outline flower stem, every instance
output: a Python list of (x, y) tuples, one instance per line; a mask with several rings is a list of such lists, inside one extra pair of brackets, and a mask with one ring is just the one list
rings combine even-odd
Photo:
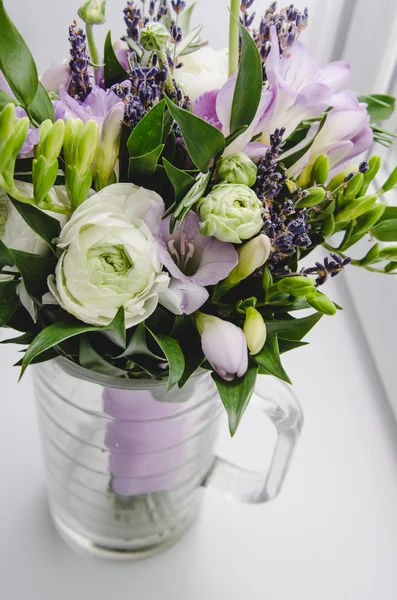
[(86, 32), (88, 45), (90, 54), (91, 62), (95, 68), (100, 65), (100, 58), (98, 50), (95, 42), (94, 33), (94, 26), (88, 22), (86, 25)]
[(229, 43), (229, 78), (236, 72), (238, 68), (239, 52), (239, 22), (240, 0), (231, 0), (230, 9)]

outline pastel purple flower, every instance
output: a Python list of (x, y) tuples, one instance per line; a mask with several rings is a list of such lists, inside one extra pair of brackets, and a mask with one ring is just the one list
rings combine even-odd
[(179, 229), (175, 229), (171, 235), (169, 229), (170, 217), (162, 221), (158, 236), (158, 252), (160, 261), (171, 274), (172, 278), (169, 288), (160, 298), (161, 303), (177, 314), (190, 314), (202, 306), (208, 297), (207, 286), (214, 285), (225, 278), (237, 264), (238, 260), (237, 252), (232, 244), (219, 241), (215, 238), (206, 236), (199, 233), (200, 217), (191, 211)]
[(71, 70), (69, 64), (66, 62), (58, 64), (53, 64), (45, 71), (40, 80), (47, 92), (53, 92), (58, 94), (62, 85), (67, 89), (71, 79)]
[[(27, 136), (21, 149), (18, 157), (27, 157), (32, 156), (33, 150), (35, 145), (39, 144), (39, 131), (37, 128), (30, 124), (28, 130)], [(21, 107), (17, 106), (15, 112), (17, 120), (27, 116), (26, 111)]]
[(68, 94), (65, 87), (61, 86), (59, 95), (61, 102), (65, 109), (65, 119), (70, 119), (79, 118), (84, 122), (93, 119), (97, 122), (100, 128), (101, 128), (106, 117), (115, 104), (123, 104), (112, 90), (104, 90), (100, 87), (95, 85), (92, 90), (83, 103), (79, 102)]
[[(206, 93), (195, 100), (193, 107), (193, 112), (198, 116), (209, 122), (222, 131), (226, 138), (230, 133), (230, 123), (233, 100), (237, 76), (235, 73), (220, 90), (214, 90)], [(271, 110), (273, 95), (271, 91), (263, 89), (261, 99), (255, 117), (245, 132), (244, 132), (225, 149), (224, 156), (234, 153), (243, 151), (253, 159), (259, 159), (263, 156), (269, 145), (255, 143), (251, 143), (251, 139), (256, 135), (261, 132), (259, 125), (266, 111)]]
[(246, 373), (248, 366), (248, 353), (246, 341), (243, 331), (235, 325), (212, 315), (207, 315), (200, 312), (196, 319), (196, 323), (201, 336), (202, 350), (207, 359), (218, 374), (226, 381), (231, 381), (237, 377), (241, 377)]

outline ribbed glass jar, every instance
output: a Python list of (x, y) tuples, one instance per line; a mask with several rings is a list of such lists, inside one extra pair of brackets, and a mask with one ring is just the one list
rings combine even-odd
[(193, 376), (181, 390), (175, 388), (167, 392), (165, 383), (148, 380), (125, 380), (95, 373), (62, 358), (35, 365), (33, 371), (35, 392), (45, 465), (50, 509), (56, 528), (65, 541), (76, 550), (111, 558), (129, 558), (146, 556), (172, 545), (188, 528), (199, 512), (203, 486), (218, 488), (229, 498), (248, 503), (262, 503), (274, 498), (281, 488), (302, 426), (301, 409), (289, 386), (272, 377), (259, 377), (250, 406), (258, 409), (270, 419), (277, 431), (277, 441), (269, 468), (263, 473), (250, 471), (217, 457), (214, 451), (220, 419), (224, 408), (208, 372), (202, 371)]
[(67, 542), (101, 554), (145, 554), (173, 543), (187, 528), (197, 515), (201, 498), (200, 486), (215, 461), (214, 451), (222, 405), (208, 372), (194, 376), (182, 390), (175, 389), (168, 393), (173, 402), (167, 402), (166, 385), (156, 382), (119, 380), (93, 373), (62, 358), (35, 366), (34, 383), (46, 470), (50, 509), (58, 531)]

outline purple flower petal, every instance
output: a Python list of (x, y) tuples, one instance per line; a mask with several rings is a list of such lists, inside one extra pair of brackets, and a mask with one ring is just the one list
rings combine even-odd
[(346, 88), (350, 77), (351, 72), (351, 68), (348, 62), (344, 61), (336, 61), (330, 63), (321, 69), (321, 77), (320, 81), (328, 86), (331, 90), (333, 94), (337, 94)]
[(41, 78), (41, 82), (45, 89), (49, 92), (53, 92), (58, 93), (61, 86), (63, 86), (67, 89), (68, 86), (71, 79), (71, 71), (70, 67), (68, 63), (62, 63), (60, 64), (54, 64), (46, 70)]
[(169, 286), (165, 291), (160, 293), (159, 298), (160, 303), (174, 314), (191, 314), (197, 311), (207, 301), (209, 294), (205, 287), (188, 281), (187, 282), (172, 278)]
[(216, 103), (219, 90), (213, 90), (203, 94), (196, 99), (193, 105), (193, 113), (206, 121), (210, 123), (222, 131), (222, 125), (218, 117), (216, 109)]

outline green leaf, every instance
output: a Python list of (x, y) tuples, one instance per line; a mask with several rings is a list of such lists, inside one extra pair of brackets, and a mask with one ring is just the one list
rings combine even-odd
[(172, 215), (170, 222), (170, 228), (171, 234), (174, 229), (177, 221), (179, 221), (179, 228), (186, 217), (195, 204), (203, 197), (207, 188), (211, 175), (209, 171), (207, 174), (200, 173), (194, 184), (180, 202)]
[(5, 281), (0, 281), (0, 327), (4, 326), (17, 310), (19, 302), (16, 290), (17, 282), (13, 280), (7, 280)]
[(188, 111), (178, 107), (170, 100), (166, 96), (165, 100), (172, 116), (179, 126), (188, 152), (193, 162), (202, 173), (207, 173), (212, 159), (217, 156), (222, 154), (225, 148), (225, 139), (222, 133), (214, 126)]
[(380, 223), (371, 228), (370, 232), (373, 237), (380, 241), (389, 242), (397, 242), (397, 218), (393, 219), (383, 220)]
[(215, 371), (211, 375), (216, 385), (223, 404), (227, 412), (231, 437), (235, 434), (242, 417), (254, 392), (256, 380), (258, 372), (258, 366), (254, 365), (249, 367), (245, 375), (240, 378), (236, 378), (230, 382), (224, 381)]
[(4, 7), (3, 0), (0, 0), (0, 69), (3, 73), (10, 87), (15, 95), (25, 106), (29, 106), (33, 101), (37, 92), (38, 82), (38, 76), (36, 66), (33, 58), (24, 40), (10, 19)]
[(83, 335), (80, 340), (79, 359), (80, 365), (86, 368), (101, 374), (113, 377), (120, 377), (126, 375), (127, 371), (123, 370), (108, 362), (98, 354), (92, 346), (87, 336)]
[(29, 345), (33, 340), (35, 336), (32, 332), (27, 332), (23, 334), (23, 335), (3, 340), (0, 340), (0, 344), (8, 344), (25, 345)]
[(5, 266), (14, 266), (15, 264), (15, 258), (12, 253), (2, 241), (0, 239), (0, 269), (1, 269)]
[(102, 327), (87, 325), (75, 319), (68, 321), (59, 321), (48, 326), (37, 335), (27, 350), (22, 360), (21, 378), (28, 365), (32, 363), (39, 355), (69, 339), (81, 334), (92, 332), (105, 332), (107, 331), (116, 332), (119, 326), (121, 310), (119, 310), (114, 320), (108, 326)]
[(322, 314), (317, 312), (312, 315), (303, 318), (297, 319), (283, 320), (267, 321), (266, 326), (268, 335), (277, 335), (280, 340), (280, 338), (292, 341), (301, 341), (307, 334), (317, 323), (321, 319)]
[(55, 118), (54, 108), (50, 98), (43, 85), (39, 81), (37, 91), (32, 103), (29, 106), (29, 111), (34, 120), (39, 124), (48, 119), (54, 122)]
[(397, 219), (397, 206), (386, 206), (386, 207), (381, 216), (378, 220), (377, 223), (387, 220), (393, 219)]
[(153, 333), (149, 328), (148, 330), (163, 352), (167, 360), (169, 367), (169, 375), (167, 391), (168, 391), (178, 383), (184, 373), (185, 365), (184, 355), (178, 343), (170, 337), (166, 335)]
[(318, 129), (316, 133), (313, 137), (304, 147), (297, 151), (291, 154), (284, 158), (283, 156), (280, 157), (280, 161), (284, 166), (287, 169), (297, 162), (300, 158), (306, 154), (314, 142), (317, 136), (320, 132), (324, 126), (327, 118), (327, 112), (322, 118)]
[(44, 256), (33, 254), (11, 249), (11, 251), (15, 259), (15, 265), (21, 274), (27, 291), (29, 295), (41, 302), (42, 295), (47, 291), (47, 287), (46, 283), (49, 275), (54, 272), (56, 261), (54, 255)]
[(2, 90), (0, 88), (0, 111), (7, 105), (11, 103), (16, 104), (17, 106), (18, 103), (15, 98), (13, 98), (11, 97)]
[(195, 182), (194, 178), (186, 172), (179, 169), (174, 166), (167, 160), (163, 158), (164, 167), (168, 178), (173, 186), (175, 193), (175, 202), (178, 203), (182, 200), (190, 189), (191, 189)]
[(196, 2), (192, 2), (189, 6), (185, 8), (179, 16), (179, 18), (178, 25), (181, 27), (184, 39), (189, 33), (190, 31), (190, 23), (193, 9), (194, 9)]
[(363, 95), (359, 96), (359, 101), (364, 102), (368, 104), (367, 111), (370, 116), (371, 122), (375, 123), (386, 120), (393, 114), (395, 107), (395, 98), (389, 95), (375, 94), (370, 95)]
[(121, 306), (112, 322), (105, 328), (103, 330), (104, 335), (108, 338), (114, 343), (118, 346), (124, 349), (126, 348), (126, 336), (125, 317), (124, 308)]
[(29, 204), (19, 202), (10, 197), (11, 201), (21, 216), (33, 231), (43, 239), (48, 244), (51, 249), (53, 249), (52, 239), (59, 237), (61, 230), (60, 222), (46, 213)]
[(163, 357), (157, 355), (152, 352), (148, 347), (146, 339), (146, 328), (144, 323), (140, 323), (136, 328), (125, 350), (118, 358), (129, 357), (135, 355), (149, 356), (148, 357), (163, 361)]
[(277, 335), (267, 336), (266, 342), (261, 351), (252, 357), (254, 361), (268, 373), (286, 382), (291, 384), (291, 382), (283, 367), (281, 362), (278, 342)]
[(144, 155), (136, 157), (131, 157), (129, 160), (129, 177), (134, 183), (139, 184), (143, 182), (155, 173), (158, 161), (162, 153), (164, 146), (162, 143), (161, 145)]
[(396, 261), (397, 259), (397, 246), (388, 246), (382, 248), (379, 253), (379, 258), (391, 261)]
[(298, 342), (290, 340), (282, 339), (278, 339), (280, 355), (281, 354), (282, 354), (296, 349), (305, 346), (309, 345), (308, 344), (307, 342)]
[(136, 126), (130, 135), (127, 142), (127, 146), (130, 157), (141, 157), (159, 148), (163, 141), (164, 117), (165, 101), (163, 100), (150, 110)]
[(397, 185), (397, 168), (396, 166), (386, 181), (378, 191), (378, 195), (380, 196), (384, 193), (391, 190), (392, 189)]
[(201, 344), (201, 337), (197, 329), (191, 316), (183, 315), (176, 316), (174, 326), (171, 332), (171, 336), (177, 340), (182, 349), (185, 360), (185, 369), (182, 377), (178, 383), (178, 387), (182, 388), (191, 376), (200, 366), (204, 359)]
[(397, 270), (397, 262), (393, 261), (391, 262), (389, 262), (384, 268), (384, 272), (387, 273), (391, 273), (396, 270)]
[(104, 74), (106, 90), (113, 85), (121, 81), (123, 81), (129, 78), (128, 74), (117, 58), (113, 46), (111, 38), (111, 31), (109, 31), (106, 37), (104, 49)]
[(246, 125), (249, 126), (253, 120), (257, 112), (261, 97), (263, 84), (262, 64), (258, 49), (251, 35), (244, 26), (240, 23), (241, 49), (241, 57), (233, 99), (230, 123), (230, 130), (232, 133), (241, 127)]
[(374, 194), (355, 199), (347, 203), (341, 211), (336, 215), (335, 220), (336, 224), (338, 224), (356, 219), (364, 214), (373, 207), (378, 198), (377, 194)]

